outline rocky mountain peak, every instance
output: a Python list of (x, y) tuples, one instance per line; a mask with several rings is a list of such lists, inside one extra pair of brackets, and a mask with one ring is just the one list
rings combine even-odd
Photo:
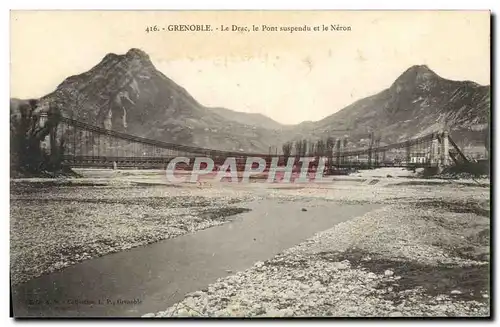
[(433, 86), (437, 84), (440, 80), (442, 78), (440, 77), (426, 65), (414, 65), (409, 68), (398, 77), (393, 84), (391, 88), (396, 90), (397, 94), (398, 93), (404, 90), (409, 90), (413, 92), (417, 89), (423, 89), (427, 91)]
[(135, 71), (143, 69), (149, 69), (154, 68), (149, 56), (142, 49), (132, 48), (123, 55), (119, 55), (114, 53), (109, 53), (102, 59), (101, 63), (94, 68), (94, 71), (102, 70), (104, 67), (105, 71), (107, 67), (116, 65), (125, 69)]
[(430, 69), (427, 65), (423, 64), (424, 65), (414, 65), (410, 67), (405, 71), (419, 74), (432, 74), (436, 75), (435, 72)]
[(439, 76), (432, 70), (426, 65), (414, 65), (409, 68), (403, 73), (400, 76), (396, 81), (401, 80), (420, 80), (425, 79), (438, 78)]
[(141, 50), (136, 48), (131, 48), (133, 49), (128, 50), (126, 54), (125, 53), (124, 58), (129, 60), (132, 61), (136, 61), (148, 67), (154, 66), (153, 65), (148, 54)]
[(118, 60), (120, 57), (120, 56), (114, 53), (108, 53), (102, 60), (101, 62), (105, 62), (114, 61)]

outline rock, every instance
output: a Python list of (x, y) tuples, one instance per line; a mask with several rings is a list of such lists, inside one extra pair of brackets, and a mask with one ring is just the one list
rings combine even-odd
[(337, 269), (340, 270), (344, 270), (349, 268), (349, 265), (344, 263), (339, 263), (341, 264), (337, 265)]
[(264, 266), (264, 263), (260, 261), (256, 263), (255, 266), (255, 267), (260, 268)]
[(286, 317), (293, 316), (294, 313), (292, 309), (288, 308), (284, 309), (279, 310), (281, 318), (282, 317)]
[(230, 313), (225, 309), (220, 309), (215, 312), (215, 316), (218, 317), (225, 317), (230, 316)]
[(482, 297), (485, 298), (489, 298), (489, 295), (487, 294), (483, 294)]
[(393, 311), (395, 312), (392, 312), (388, 315), (391, 317), (402, 317), (403, 315), (402, 313), (398, 311)]
[(454, 294), (462, 294), (462, 292), (458, 290), (453, 290), (449, 293)]
[(306, 208), (302, 208), (302, 209), (300, 210), (304, 212), (308, 210)]
[(230, 270), (226, 270), (227, 273), (232, 273), (234, 271)]
[(166, 310), (168, 311), (161, 311), (156, 314), (155, 317), (161, 318), (164, 317), (170, 317), (171, 315), (171, 310)]
[(273, 293), (269, 291), (265, 291), (261, 292), (261, 297), (266, 298), (271, 298), (273, 297)]
[(195, 298), (189, 297), (184, 300), (187, 307), (190, 308), (194, 308), (196, 307), (196, 303), (194, 299)]
[(268, 317), (279, 317), (279, 311), (275, 309), (271, 309), (267, 311), (266, 310), (265, 316)]
[(336, 262), (332, 263), (332, 265), (333, 269), (340, 270), (344, 270), (348, 268), (349, 268), (349, 262), (345, 263), (344, 261), (342, 262)]
[(266, 312), (265, 316), (270, 317), (281, 317), (292, 316), (293, 314), (293, 310), (286, 308), (288, 309), (275, 310), (277, 309), (272, 309)]
[(155, 313), (149, 313), (142, 315), (142, 318), (148, 318), (155, 317)]
[(190, 314), (188, 310), (184, 308), (180, 308), (177, 312), (177, 316), (180, 316), (185, 317), (190, 316)]
[(385, 270), (384, 275), (389, 277), (390, 276), (394, 275), (394, 272), (393, 271), (388, 269), (389, 270)]
[[(259, 311), (261, 314), (262, 313), (266, 312), (265, 311), (265, 309), (264, 309), (262, 304), (261, 303), (253, 302), (251, 306), (251, 310), (255, 311)], [(260, 311), (261, 311), (264, 310), (264, 312), (261, 312)]]
[(376, 279), (377, 275), (372, 272), (370, 272), (367, 276), (367, 278), (372, 279)]
[(241, 306), (238, 304), (230, 304), (226, 309), (227, 312), (231, 314), (229, 315), (237, 315), (241, 310)]

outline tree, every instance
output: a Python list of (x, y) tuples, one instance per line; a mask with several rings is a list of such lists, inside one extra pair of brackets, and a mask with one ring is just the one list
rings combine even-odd
[(326, 145), (325, 141), (321, 140), (318, 140), (316, 144), (316, 152), (317, 156), (321, 156), (321, 157), (326, 155)]
[(336, 141), (334, 137), (329, 136), (326, 141), (326, 151), (328, 159), (329, 172), (330, 170), (331, 172), (333, 165), (333, 152), (335, 145)]
[(341, 147), (342, 141), (341, 139), (337, 139), (336, 142), (336, 158), (337, 166), (341, 165), (340, 164)]
[(283, 155), (284, 153), (285, 164), (285, 166), (288, 161), (288, 159), (290, 156), (293, 145), (293, 143), (291, 142), (286, 142), (286, 143), (282, 145)]
[(297, 156), (301, 156), (302, 152), (302, 142), (301, 140), (297, 140), (296, 142), (295, 140), (295, 155)]
[(329, 136), (326, 141), (326, 147), (327, 155), (331, 155), (333, 153), (333, 149), (335, 145), (336, 139), (330, 136)]
[(306, 139), (303, 139), (302, 142), (302, 147), (301, 149), (302, 151), (300, 155), (303, 157), (305, 157), (307, 152), (307, 145), (308, 143)]
[[(41, 147), (41, 142), (45, 140), (46, 136), (56, 129), (59, 119), (58, 111), (53, 108), (49, 109), (48, 115), (46, 120), (42, 121), (40, 115), (41, 112), (38, 100), (30, 100), (17, 103), (11, 103), (10, 114), (10, 131), (11, 153), (11, 169), (24, 172), (35, 173), (45, 170), (57, 170), (60, 166), (62, 160), (62, 156), (58, 157), (53, 160)], [(51, 146), (51, 150), (57, 147), (54, 142)]]
[(314, 157), (316, 154), (315, 143), (313, 141), (309, 141), (308, 144), (309, 144), (308, 148), (308, 152), (307, 152), (309, 157)]

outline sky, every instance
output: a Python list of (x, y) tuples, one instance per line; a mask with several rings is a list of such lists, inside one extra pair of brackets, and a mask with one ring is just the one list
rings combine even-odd
[[(471, 80), (483, 85), (490, 85), (490, 13), (486, 11), (264, 11), (239, 12), (229, 11), (11, 11), (11, 97), (24, 98), (36, 98), (51, 92), (67, 77), (87, 71), (101, 61), (107, 53), (125, 54), (130, 48), (138, 48), (148, 53), (155, 67), (183, 87), (203, 105), (229, 108), (238, 111), (264, 114), (281, 123), (288, 124), (319, 120), (362, 98), (376, 93), (390, 86), (395, 79), (412, 65), (426, 65), (442, 77), (454, 80)], [(294, 32), (252, 31), (253, 24), (262, 30), (262, 25), (282, 27), (320, 26), (320, 31)], [(167, 31), (160, 30), (174, 24), (211, 24), (213, 32)], [(350, 27), (350, 31), (321, 31), (322, 25), (329, 26), (333, 24)], [(220, 25), (248, 27), (250, 32), (222, 31)], [(156, 26), (161, 29), (157, 32), (146, 32), (146, 28)]]

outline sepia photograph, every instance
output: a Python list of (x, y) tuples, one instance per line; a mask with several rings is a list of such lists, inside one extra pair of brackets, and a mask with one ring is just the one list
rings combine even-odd
[(11, 316), (15, 318), (385, 318), (457, 318), (492, 319), (492, 284), (490, 250), (492, 127), (491, 73), (492, 13), (484, 10), (10, 10), (10, 200), (9, 235)]

